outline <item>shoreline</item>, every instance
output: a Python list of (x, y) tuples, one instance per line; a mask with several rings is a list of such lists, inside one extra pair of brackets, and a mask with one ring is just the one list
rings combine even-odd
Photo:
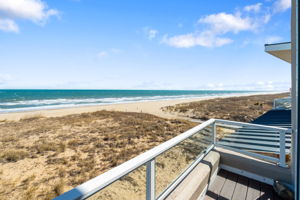
[(136, 112), (147, 113), (155, 115), (161, 117), (170, 119), (174, 118), (178, 118), (185, 119), (185, 117), (180, 116), (170, 113), (165, 112), (161, 110), (162, 107), (171, 106), (178, 104), (184, 103), (188, 103), (196, 101), (209, 100), (219, 98), (224, 98), (237, 97), (258, 95), (275, 94), (279, 94), (284, 92), (259, 92), (257, 93), (236, 94), (230, 95), (212, 96), (200, 97), (181, 99), (157, 100), (149, 101), (140, 101), (124, 103), (120, 103), (103, 105), (89, 105), (73, 107), (62, 108), (50, 109), (36, 110), (28, 111), (14, 112), (0, 113), (0, 121), (15, 121), (19, 120), (23, 118), (40, 117), (59, 117), (74, 114), (79, 114), (99, 111), (102, 110), (112, 111), (131, 112)]

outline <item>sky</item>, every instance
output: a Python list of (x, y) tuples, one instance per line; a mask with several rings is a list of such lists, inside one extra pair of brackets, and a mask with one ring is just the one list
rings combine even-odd
[(291, 0), (229, 0), (225, 1), (215, 0), (108, 0), (0, 0), (0, 89), (165, 89), (194, 90), (289, 90), (291, 68), (289, 64), (264, 52), (264, 44), (290, 41), (290, 30)]

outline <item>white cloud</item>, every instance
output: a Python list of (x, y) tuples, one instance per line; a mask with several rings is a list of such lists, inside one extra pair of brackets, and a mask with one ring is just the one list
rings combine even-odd
[(171, 46), (178, 48), (188, 48), (196, 46), (211, 47), (217, 47), (222, 46), (226, 44), (228, 44), (232, 42), (232, 40), (228, 38), (215, 37), (214, 33), (206, 32), (205, 32), (197, 34), (198, 33), (194, 33), (169, 37), (167, 35), (163, 37), (162, 42)]
[(143, 30), (149, 40), (151, 40), (155, 38), (157, 36), (158, 32), (157, 30), (147, 27), (144, 27)]
[(268, 13), (266, 14), (262, 17), (262, 21), (265, 25), (266, 24), (271, 20), (272, 15)]
[(51, 16), (56, 15), (58, 15), (58, 11), (53, 9), (48, 9), (47, 4), (40, 0), (0, 0), (0, 12), (7, 17), (14, 18), (28, 19), (37, 23), (42, 23), (46, 20)]
[(46, 3), (41, 0), (0, 0), (0, 12), (1, 20), (9, 20), (10, 27), (13, 27), (12, 30), (16, 31), (17, 24), (16, 24), (15, 20), (19, 19), (28, 20), (40, 25), (44, 25), (49, 17), (54, 16), (58, 16), (59, 12), (57, 10), (53, 9), (48, 9), (48, 7)]
[(277, 43), (283, 40), (282, 39), (280, 36), (269, 36), (265, 39), (265, 43), (268, 44)]
[(163, 37), (162, 42), (168, 45), (179, 48), (188, 48), (196, 46), (211, 47), (218, 47), (234, 42), (231, 38), (223, 36), (228, 33), (232, 33), (236, 34), (242, 31), (250, 31), (255, 32), (259, 24), (257, 20), (253, 18), (247, 17), (242, 17), (240, 13), (238, 12), (234, 14), (230, 14), (222, 12), (217, 14), (208, 15), (199, 19), (198, 22), (201, 25), (206, 26), (206, 30), (202, 31), (180, 35), (169, 37), (166, 35)]
[(245, 6), (244, 9), (245, 11), (250, 12), (256, 12), (254, 13), (260, 12), (262, 5), (262, 3), (257, 3), (257, 4)]
[(290, 7), (291, 9), (291, 0), (276, 0), (276, 1), (273, 6), (273, 9), (275, 13), (278, 12), (283, 12), (289, 9)]
[(200, 23), (209, 25), (210, 29), (216, 33), (220, 34), (223, 33), (223, 34), (229, 32), (238, 33), (241, 31), (251, 30), (255, 30), (256, 26), (256, 24), (254, 20), (249, 17), (241, 17), (241, 14), (238, 12), (234, 14), (229, 14), (225, 13), (221, 12), (223, 13), (214, 14), (206, 16), (207, 17), (200, 18), (198, 22)]
[(13, 32), (17, 33), (19, 32), (19, 28), (17, 24), (12, 20), (8, 19), (0, 19), (0, 30), (7, 32)]
[[(271, 7), (265, 6), (261, 3), (257, 3), (252, 5), (248, 5), (241, 9), (237, 9), (237, 11), (233, 13), (227, 13), (223, 12), (209, 15), (202, 17), (198, 20), (199, 27), (193, 32), (188, 33), (179, 35), (170, 36), (166, 34), (162, 38), (161, 42), (170, 46), (178, 48), (188, 48), (197, 46), (208, 47), (219, 47), (234, 42), (232, 34), (238, 34), (241, 32), (250, 32), (257, 33), (262, 30), (263, 25), (269, 23), (273, 15), (277, 12), (282, 12), (286, 10), (291, 7), (291, 0), (275, 0), (275, 3)], [(276, 42), (282, 39), (274, 36), (266, 38), (267, 41), (272, 42)]]

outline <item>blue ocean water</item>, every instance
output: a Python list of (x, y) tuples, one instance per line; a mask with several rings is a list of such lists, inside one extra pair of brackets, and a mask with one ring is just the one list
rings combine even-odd
[(171, 99), (179, 99), (203, 97), (220, 96), (229, 96), (250, 93), (258, 93), (254, 91), (233, 91), (195, 90), (0, 90), (0, 113), (25, 111), (34, 110), (53, 109), (70, 107), (94, 105), (99, 105), (123, 103), (131, 102), (160, 100)]

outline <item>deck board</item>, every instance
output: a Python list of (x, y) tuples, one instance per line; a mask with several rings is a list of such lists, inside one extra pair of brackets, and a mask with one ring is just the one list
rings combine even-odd
[(280, 199), (275, 193), (272, 186), (268, 185), (264, 183), (261, 183), (255, 180), (229, 172), (225, 170), (221, 169), (218, 174), (216, 178), (210, 185), (206, 194), (204, 198), (206, 200), (215, 200), (219, 199), (224, 200), (263, 200), (275, 200)]
[(255, 200), (259, 199), (260, 195), (260, 184), (259, 182), (252, 179), (249, 179), (249, 183), (248, 188), (246, 200)]
[(228, 174), (228, 172), (224, 170), (220, 170), (220, 173), (219, 171), (218, 175), (214, 181), (215, 182), (211, 185), (210, 186), (204, 199), (207, 200), (217, 199), (223, 187)]
[(228, 174), (227, 179), (226, 179), (223, 187), (218, 198), (219, 200), (230, 199), (232, 198), (236, 184), (237, 183), (238, 175), (234, 174), (230, 172), (228, 172)]
[(242, 200), (246, 199), (247, 192), (248, 188), (248, 178), (247, 178), (243, 176), (239, 176), (238, 179), (236, 187), (234, 191), (234, 193), (232, 199), (233, 200)]

